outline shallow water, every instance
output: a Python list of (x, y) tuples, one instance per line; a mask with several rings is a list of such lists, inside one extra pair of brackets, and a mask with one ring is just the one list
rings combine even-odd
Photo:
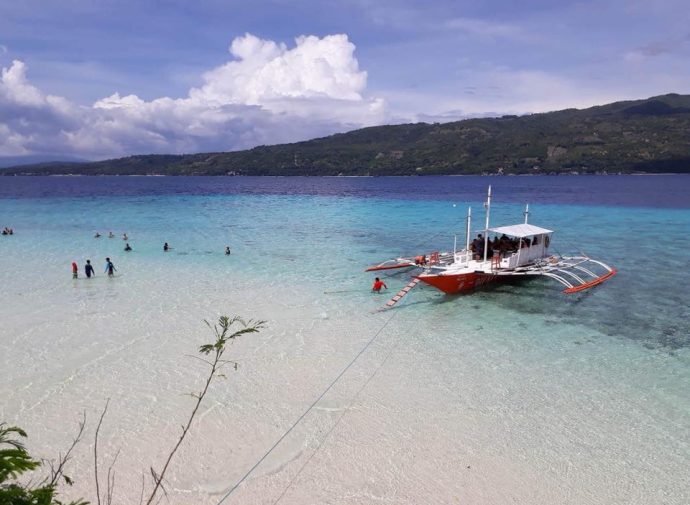
[[(198, 389), (204, 370), (189, 355), (210, 336), (202, 321), (227, 312), (270, 321), (266, 330), (235, 342), (231, 355), (241, 366), (213, 386), (203, 413), (170, 471), (168, 489), (173, 503), (215, 504), (266, 452), (380, 330), (372, 344), (293, 430), (224, 503), (622, 503), (689, 503), (690, 497), (690, 336), (687, 304), (690, 258), (690, 177), (359, 178), (0, 178), (0, 226), (14, 226), (15, 236), (0, 238), (1, 396), (0, 418), (27, 428), (31, 447), (47, 458), (67, 445), (81, 411), (87, 411), (89, 434), (72, 461), (76, 486), (68, 494), (93, 499), (90, 443), (99, 408), (111, 398), (100, 445), (106, 461), (121, 447), (117, 468), (121, 503), (137, 500), (141, 471), (160, 461), (177, 434), (192, 400), (182, 394)], [(483, 223), (482, 199), (488, 183), (494, 184), (493, 224), (521, 222), (524, 202), (529, 201), (533, 223), (557, 230), (553, 247), (563, 252), (582, 250), (619, 268), (619, 275), (595, 290), (569, 297), (545, 280), (503, 287), (451, 298), (425, 287), (416, 288), (393, 312), (371, 313), (388, 299), (368, 293), (371, 277), (363, 267), (397, 255), (452, 248), (454, 231), (463, 242), (466, 206), (472, 204), (477, 230)], [(97, 267), (97, 278), (72, 280), (69, 265), (90, 258)], [(410, 278), (397, 273), (385, 278), (390, 296)], [(119, 274), (110, 280), (102, 274), (105, 255), (112, 257)], [(124, 253), (120, 234), (127, 231), (134, 252)], [(231, 257), (221, 254), (226, 244), (233, 248)], [(165, 240), (174, 250), (162, 252)]]

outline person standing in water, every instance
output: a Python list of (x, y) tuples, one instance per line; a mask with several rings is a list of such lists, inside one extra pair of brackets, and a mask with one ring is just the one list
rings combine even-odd
[(72, 262), (72, 266), (71, 264), (72, 270), (72, 277), (73, 279), (77, 279), (78, 277), (78, 267), (76, 262)]
[(228, 246), (226, 246), (225, 251), (225, 255), (230, 255), (231, 253), (230, 247)]
[(376, 277), (374, 282), (372, 286), (372, 291), (378, 293), (382, 292), (381, 291), (381, 287), (382, 288), (388, 289), (387, 288), (386, 284), (377, 277)]
[(110, 231), (108, 237), (109, 238), (114, 238), (115, 236), (112, 231)]
[(87, 278), (91, 278), (93, 275), (95, 278), (95, 271), (89, 260), (87, 258), (85, 267), (85, 274)]
[(163, 248), (164, 252), (165, 252), (169, 251), (170, 247), (168, 243), (166, 242), (165, 241)]
[(107, 273), (109, 277), (113, 277), (114, 275), (114, 271), (116, 271), (116, 269), (113, 264), (109, 257), (107, 257), (106, 260), (105, 273)]
[(124, 251), (128, 252), (132, 251), (132, 249), (130, 245), (128, 244), (130, 243), (126, 243), (124, 250)]

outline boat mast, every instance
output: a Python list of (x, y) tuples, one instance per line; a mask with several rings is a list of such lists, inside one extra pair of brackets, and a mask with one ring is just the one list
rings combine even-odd
[(471, 224), (471, 207), (468, 207), (468, 212), (466, 222), (466, 251), (469, 251), (470, 244)]
[(526, 204), (525, 210), (524, 213), (525, 219), (524, 223), (527, 224), (528, 224), (529, 206), (529, 204)]
[(491, 193), (491, 184), (488, 188), (487, 200), (485, 205), (486, 209), (486, 218), (485, 233), (484, 256), (483, 261), (485, 262), (487, 261), (488, 247), (488, 236), (490, 217)]

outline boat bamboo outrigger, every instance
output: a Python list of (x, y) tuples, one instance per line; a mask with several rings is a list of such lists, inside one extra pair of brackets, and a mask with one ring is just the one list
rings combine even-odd
[[(526, 205), (524, 223), (490, 228), (491, 189), (489, 185), (486, 203), (485, 227), (475, 240), (471, 241), (471, 207), (467, 214), (465, 247), (458, 252), (456, 238), (453, 251), (444, 253), (434, 252), (410, 258), (398, 258), (367, 268), (366, 271), (377, 271), (407, 268), (421, 270), (416, 279), (449, 294), (467, 292), (491, 283), (541, 276), (555, 280), (564, 286), (563, 293), (570, 294), (584, 291), (600, 284), (617, 274), (615, 268), (585, 255), (565, 256), (551, 252), (551, 239), (554, 231), (528, 223), (530, 205)], [(391, 307), (411, 290), (417, 283), (410, 283), (409, 289), (400, 292), (386, 306)], [(489, 235), (495, 236), (491, 241)]]

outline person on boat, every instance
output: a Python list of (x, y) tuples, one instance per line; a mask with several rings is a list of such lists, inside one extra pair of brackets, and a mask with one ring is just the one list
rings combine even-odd
[(106, 264), (104, 272), (107, 273), (109, 277), (113, 277), (114, 275), (114, 271), (116, 271), (116, 269), (114, 265), (109, 257), (107, 257), (106, 260)]
[(230, 247), (228, 246), (226, 246), (225, 249), (225, 255), (230, 255), (231, 253)]
[(94, 236), (94, 238), (100, 238), (101, 236), (102, 235), (98, 232), (96, 232)]
[(128, 252), (132, 251), (132, 249), (130, 245), (128, 244), (130, 243), (126, 243), (124, 250), (124, 251)]
[(374, 282), (372, 286), (372, 291), (378, 293), (380, 293), (382, 288), (388, 289), (385, 283), (378, 277), (376, 277)]
[(78, 277), (78, 267), (76, 262), (72, 262), (72, 266), (71, 264), (72, 270), (72, 277), (73, 279), (77, 279)]
[(93, 275), (95, 278), (95, 271), (92, 266), (89, 259), (87, 259), (86, 262), (85, 269), (85, 273), (87, 278), (91, 278)]
[(170, 247), (168, 243), (166, 242), (165, 241), (163, 248), (164, 252), (165, 252), (169, 251)]
[(481, 260), (483, 259), (484, 249), (484, 239), (482, 235), (483, 234), (478, 234), (477, 238), (473, 241), (475, 255), (475, 259), (477, 260)]

